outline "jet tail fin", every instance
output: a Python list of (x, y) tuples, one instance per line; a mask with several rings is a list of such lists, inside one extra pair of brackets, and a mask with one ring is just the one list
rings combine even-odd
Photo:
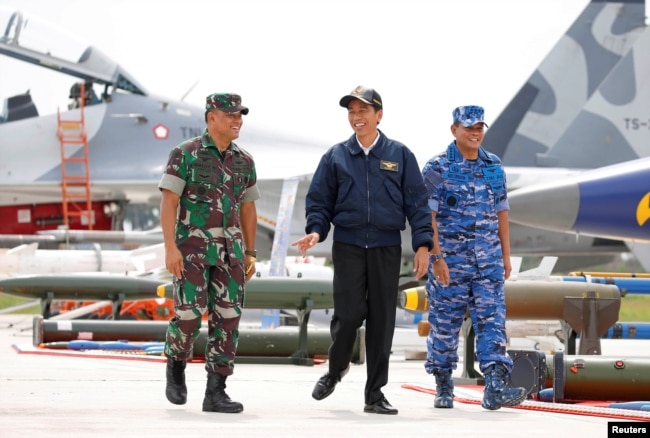
[[(631, 48), (614, 68), (578, 114), (571, 125), (551, 149), (542, 158), (551, 160), (573, 168), (591, 168), (602, 167), (650, 156), (650, 137), (648, 129), (650, 122), (647, 115), (648, 102), (650, 98), (650, 63), (647, 55), (650, 51), (650, 32), (646, 28), (636, 40)], [(575, 147), (579, 144), (584, 147)]]
[(498, 155), (506, 166), (557, 166), (561, 164), (545, 154), (552, 147), (571, 124), (582, 108), (604, 79), (632, 46), (643, 28), (645, 19), (645, 0), (633, 0), (603, 1), (591, 1), (542, 62), (486, 132), (483, 145), (488, 150)]

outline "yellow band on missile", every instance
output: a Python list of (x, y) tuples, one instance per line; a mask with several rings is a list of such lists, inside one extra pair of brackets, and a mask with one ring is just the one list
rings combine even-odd
[(418, 291), (418, 288), (411, 288), (403, 290), (403, 308), (407, 310), (418, 311), (426, 311), (428, 308), (428, 301), (426, 297)]

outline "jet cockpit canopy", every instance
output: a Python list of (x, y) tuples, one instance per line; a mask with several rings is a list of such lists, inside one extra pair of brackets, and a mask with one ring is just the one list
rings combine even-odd
[(56, 27), (52, 24), (35, 17), (29, 17), (18, 11), (10, 11), (0, 7), (0, 53), (12, 57), (76, 77), (87, 83), (103, 84), (108, 87), (142, 95), (148, 94), (144, 88), (127, 72), (113, 60), (93, 46), (85, 43), (78, 37), (73, 35), (67, 31)]

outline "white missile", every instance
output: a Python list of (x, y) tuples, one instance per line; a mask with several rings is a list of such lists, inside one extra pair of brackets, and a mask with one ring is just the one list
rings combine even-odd
[(164, 265), (164, 248), (163, 244), (147, 246), (133, 250), (102, 250), (98, 248), (94, 250), (38, 250), (38, 243), (20, 245), (11, 249), (0, 249), (0, 277), (11, 277), (20, 275), (43, 274), (52, 274), (82, 272), (133, 273), (144, 272)]

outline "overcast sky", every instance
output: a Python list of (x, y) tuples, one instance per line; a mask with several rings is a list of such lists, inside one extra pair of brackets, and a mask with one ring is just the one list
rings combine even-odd
[[(251, 110), (245, 121), (322, 143), (324, 148), (351, 135), (345, 111), (337, 105), (339, 98), (360, 84), (374, 87), (383, 97), (385, 109), (381, 129), (390, 137), (402, 141), (416, 153), (420, 164), (450, 143), (451, 110), (458, 105), (476, 104), (486, 107), (486, 122), (493, 121), (589, 2), (585, 0), (337, 0), (315, 1), (231, 0), (112, 0), (108, 1), (42, 0), (0, 0), (0, 6), (40, 17), (76, 35), (112, 57), (152, 93), (179, 99), (198, 81), (185, 100), (202, 105), (206, 95), (217, 90), (239, 92)], [(56, 112), (56, 105), (65, 106), (72, 79), (0, 55), (0, 100), (30, 89), (41, 114)]]

